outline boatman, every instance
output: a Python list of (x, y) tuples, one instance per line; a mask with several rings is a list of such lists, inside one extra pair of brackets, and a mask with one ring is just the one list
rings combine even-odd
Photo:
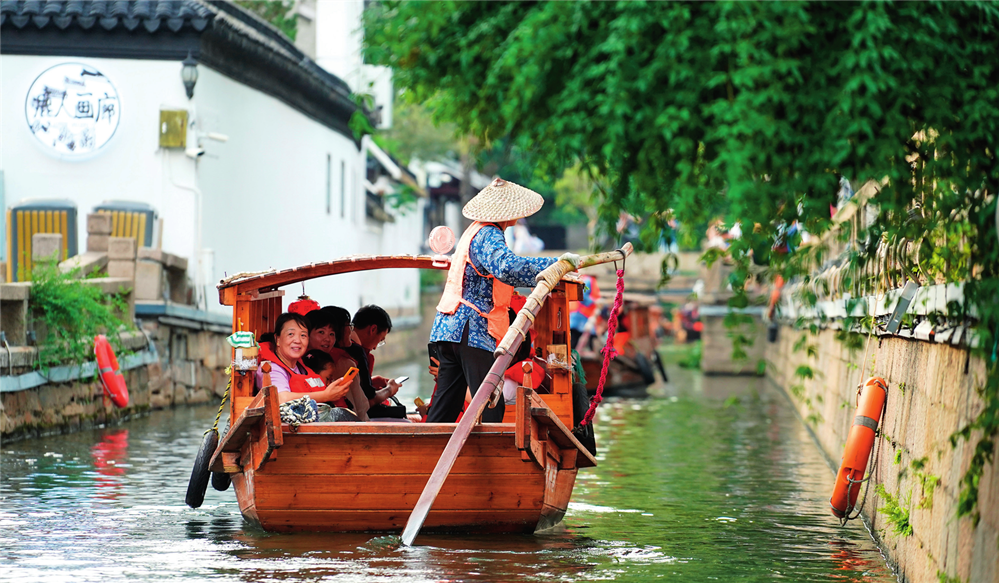
[[(538, 193), (513, 183), (497, 178), (468, 202), (462, 210), (463, 216), (474, 221), (462, 235), (453, 254), (443, 294), (438, 306), (430, 338), (436, 347), (440, 361), (435, 395), (428, 411), (427, 422), (454, 422), (462, 410), (467, 387), (474, 396), (494, 361), (493, 352), (510, 325), (508, 311), (514, 287), (534, 287), (536, 275), (560, 259), (567, 260), (574, 268), (579, 266), (580, 256), (568, 252), (557, 258), (524, 258), (515, 254), (505, 245), (504, 230), (520, 219), (534, 214), (542, 207), (544, 200)], [(482, 422), (502, 422), (505, 404), (500, 400), (498, 407), (484, 409)]]

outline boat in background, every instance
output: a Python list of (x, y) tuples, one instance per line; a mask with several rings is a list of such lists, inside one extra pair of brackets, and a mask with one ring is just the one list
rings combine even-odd
[[(633, 396), (646, 394), (646, 388), (656, 381), (655, 371), (657, 368), (663, 380), (667, 380), (666, 372), (657, 349), (658, 341), (650, 324), (650, 308), (657, 303), (655, 296), (625, 292), (615, 340), (617, 356), (609, 363), (607, 381), (604, 388), (604, 394)], [(603, 359), (602, 344), (594, 337), (584, 337), (577, 348), (585, 375), (587, 392), (594, 393), (598, 386)]]

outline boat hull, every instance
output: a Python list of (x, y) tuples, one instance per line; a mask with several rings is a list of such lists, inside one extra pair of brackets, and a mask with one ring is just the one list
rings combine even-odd
[[(311, 424), (293, 432), (285, 425), (283, 444), (259, 470), (249, 469), (231, 475), (242, 516), (269, 531), (399, 532), (403, 529), (453, 430), (453, 424), (428, 424), (417, 427), (405, 424), (369, 423), (361, 424)], [(528, 533), (555, 525), (563, 518), (575, 482), (576, 468), (541, 467), (514, 446), (515, 424), (478, 425), (467, 441), (424, 524), (424, 532), (478, 532)]]

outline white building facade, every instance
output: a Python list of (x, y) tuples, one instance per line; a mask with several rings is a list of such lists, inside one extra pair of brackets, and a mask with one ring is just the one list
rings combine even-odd
[[(365, 185), (367, 151), (348, 126), (356, 108), (348, 85), (319, 66), (272, 27), (232, 4), (185, 1), (101, 5), (107, 14), (72, 14), (73, 4), (49, 2), (5, 4), (0, 19), (0, 111), (2, 191), (6, 207), (23, 199), (62, 198), (75, 202), (81, 222), (96, 205), (111, 199), (151, 204), (163, 221), (162, 250), (189, 258), (189, 273), (202, 307), (221, 312), (214, 285), (227, 274), (289, 267), (354, 254), (413, 254), (419, 251), (423, 232), (420, 205), (404, 214), (388, 208), (389, 217), (367, 213)], [(76, 63), (103, 76), (117, 92), (117, 125), (109, 138), (103, 125), (97, 139), (75, 139), (73, 152), (67, 154), (67, 131), (41, 131), (37, 118), (39, 76), (54, 67)], [(362, 304), (377, 303), (394, 315), (415, 317), (419, 310), (419, 274), (395, 271), (351, 274), (308, 283), (305, 292), (324, 305), (338, 305), (353, 311)], [(161, 147), (161, 111), (187, 112), (184, 147)], [(49, 103), (68, 104), (66, 94), (90, 91), (70, 78), (67, 88), (42, 90)], [(190, 54), (199, 63), (191, 99), (181, 78), (182, 60)], [(286, 305), (302, 292), (299, 286), (286, 292)], [(85, 249), (86, 228), (78, 228), (80, 250)]]

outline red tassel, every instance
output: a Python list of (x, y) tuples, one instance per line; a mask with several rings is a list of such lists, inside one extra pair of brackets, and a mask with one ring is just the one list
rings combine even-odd
[(597, 407), (602, 400), (602, 395), (604, 390), (610, 362), (618, 354), (613, 345), (618, 323), (618, 315), (623, 304), (624, 282), (624, 270), (619, 268), (616, 272), (617, 278), (615, 299), (608, 320), (607, 343), (601, 351), (604, 355), (598, 386), (589, 408), (580, 424), (585, 425), (591, 423)]

